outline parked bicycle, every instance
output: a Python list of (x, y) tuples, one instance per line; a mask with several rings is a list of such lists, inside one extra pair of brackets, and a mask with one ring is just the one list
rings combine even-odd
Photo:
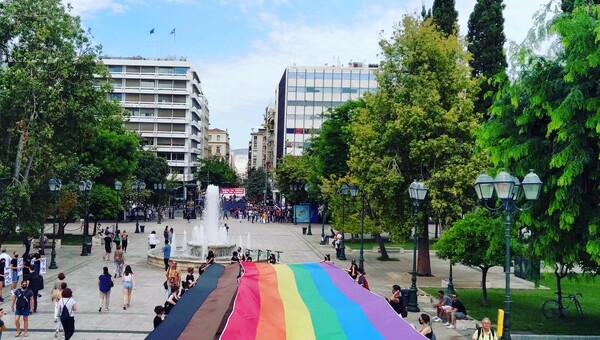
[[(582, 293), (570, 294), (566, 297), (563, 297), (561, 293), (555, 292), (558, 296), (557, 299), (550, 299), (544, 302), (542, 307), (542, 311), (544, 315), (547, 319), (555, 319), (566, 316), (566, 315), (573, 304), (574, 304), (578, 314), (579, 318), (583, 318), (583, 313), (581, 303), (577, 300), (577, 296), (582, 297)], [(566, 299), (570, 300), (565, 306), (562, 301)]]

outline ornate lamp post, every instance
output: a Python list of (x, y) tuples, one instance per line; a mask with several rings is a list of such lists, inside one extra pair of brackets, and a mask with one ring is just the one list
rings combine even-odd
[(408, 311), (415, 312), (420, 312), (417, 299), (417, 288), (416, 283), (417, 279), (416, 274), (417, 243), (418, 219), (418, 210), (420, 205), (425, 199), (428, 189), (423, 181), (419, 182), (415, 180), (411, 184), (408, 189), (410, 198), (413, 204), (413, 220), (414, 224), (413, 245), (413, 266), (410, 291), (409, 302), (407, 307)]
[[(310, 198), (308, 199), (309, 205), (309, 221), (307, 235), (312, 235), (311, 227), (312, 227), (311, 217), (311, 213)], [(313, 187), (313, 184), (311, 183), (306, 183), (304, 187), (304, 189), (308, 194)]]
[(352, 197), (356, 197), (360, 192), (361, 198), (361, 228), (360, 243), (359, 264), (359, 268), (364, 270), (364, 215), (365, 193), (363, 190), (362, 193), (356, 185), (352, 185), (348, 187)]
[[(292, 192), (296, 193), (302, 189), (301, 185), (297, 183), (293, 182), (292, 182), (289, 187)], [(296, 225), (297, 225), (297, 220), (296, 211), (294, 205), (297, 203), (298, 202), (294, 202), (294, 204), (293, 206), (292, 204), (293, 212), (293, 224)]]
[[(133, 190), (137, 192), (137, 196), (139, 200), (139, 193), (140, 191), (145, 189), (146, 188), (146, 184), (142, 181), (141, 181), (135, 180), (137, 181), (133, 181), (131, 185), (132, 189)], [(140, 233), (139, 226), (139, 201), (136, 207), (136, 224), (135, 233)]]
[(350, 188), (347, 183), (343, 183), (340, 188), (339, 191), (342, 197), (342, 234), (341, 251), (339, 259), (344, 261), (346, 260), (345, 251), (345, 238), (344, 234), (345, 226), (345, 206), (346, 196), (351, 193), (350, 192)]
[[(119, 205), (121, 203), (120, 194), (120, 192), (122, 188), (122, 182), (121, 182), (117, 180), (114, 184), (114, 187), (117, 193), (118, 201)], [(117, 229), (118, 230), (119, 215), (119, 211), (118, 209), (116, 214), (115, 221), (115, 227), (113, 231), (115, 234)]]
[(448, 295), (451, 295), (456, 294), (454, 287), (453, 280), (453, 264), (451, 260), (449, 270), (449, 280), (448, 282), (446, 291)]
[[(510, 332), (511, 321), (510, 318), (511, 293), (510, 286), (510, 235), (512, 223), (512, 213), (518, 211), (525, 211), (532, 207), (522, 208), (518, 207), (516, 203), (522, 188), (527, 201), (532, 202), (538, 200), (542, 185), (542, 182), (537, 174), (531, 169), (529, 174), (526, 175), (521, 184), (516, 177), (512, 176), (503, 169), (493, 180), (491, 176), (484, 173), (477, 178), (474, 185), (478, 198), (483, 206), (490, 211), (502, 211), (504, 215), (505, 249), (505, 284), (504, 317), (503, 332), (502, 339), (511, 339)], [(494, 191), (501, 205), (497, 207), (490, 205)]]
[(90, 254), (86, 243), (88, 235), (89, 223), (89, 216), (88, 212), (89, 206), (89, 193), (91, 190), (93, 183), (89, 180), (82, 181), (81, 180), (79, 184), (79, 190), (83, 193), (86, 206), (85, 209), (84, 227), (83, 231), (82, 244), (82, 249), (81, 256), (89, 256)]
[[(162, 190), (166, 190), (166, 184), (162, 183), (155, 183), (154, 185), (154, 189), (157, 193), (157, 201), (159, 208), (160, 206), (160, 193)], [(158, 216), (158, 220), (157, 224), (161, 224), (162, 214), (162, 209), (160, 209), (159, 212)]]
[(323, 205), (319, 207), (319, 213), (321, 214), (322, 222), (322, 228), (320, 245), (326, 245), (327, 243), (325, 240), (325, 231), (324, 231), (326, 212), (326, 203), (323, 203)]
[(55, 248), (56, 230), (56, 222), (58, 214), (58, 193), (61, 188), (61, 180), (59, 179), (51, 178), (48, 183), (49, 189), (52, 193), (54, 197), (56, 206), (54, 211), (53, 226), (53, 236), (52, 243), (51, 260), (50, 264), (48, 268), (51, 269), (58, 269), (56, 262), (56, 252)]

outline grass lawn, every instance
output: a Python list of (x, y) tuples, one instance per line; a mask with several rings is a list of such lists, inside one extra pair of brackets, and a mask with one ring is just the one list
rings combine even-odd
[[(386, 247), (401, 247), (407, 250), (413, 250), (413, 242), (409, 242), (397, 243), (385, 242)], [(350, 239), (346, 239), (345, 242), (346, 247), (356, 250), (360, 249), (360, 239), (358, 238), (353, 241)], [(378, 244), (372, 239), (367, 239), (363, 240), (365, 249), (371, 249)], [(436, 246), (437, 240), (430, 240), (430, 250), (437, 250)]]
[[(555, 320), (549, 320), (544, 317), (541, 310), (543, 303), (547, 300), (555, 297), (556, 283), (554, 273), (542, 274), (540, 284), (551, 289), (511, 290), (511, 332), (542, 334), (600, 335), (600, 329), (596, 323), (600, 321), (600, 277), (579, 275), (573, 279), (564, 278), (561, 282), (564, 295), (581, 292), (583, 297), (578, 299), (582, 306), (584, 316), (583, 320), (578, 318), (574, 305), (570, 309), (566, 317)], [(457, 291), (469, 314), (479, 320), (488, 315), (494, 324), (497, 319), (497, 310), (503, 308), (504, 289), (488, 289), (488, 295), (489, 307), (480, 307), (481, 289), (461, 289)], [(432, 288), (425, 288), (428, 293), (434, 297), (438, 289)], [(564, 305), (569, 300), (563, 300)]]

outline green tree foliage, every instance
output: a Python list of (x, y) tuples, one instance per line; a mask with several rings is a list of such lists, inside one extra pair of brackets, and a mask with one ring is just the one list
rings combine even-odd
[(154, 183), (163, 183), (165, 182), (170, 171), (167, 161), (162, 157), (158, 156), (154, 150), (139, 150), (139, 159), (134, 173), (135, 179), (145, 182), (148, 189), (152, 188)]
[(600, 0), (561, 0), (561, 10), (564, 12), (571, 13), (575, 7), (576, 3), (584, 4), (588, 3), (593, 4), (600, 4)]
[[(475, 103), (475, 112), (482, 114), (486, 117), (493, 100), (493, 96), (498, 90), (498, 82), (504, 79), (503, 75), (507, 65), (506, 59), (504, 53), (504, 46), (505, 40), (503, 11), (504, 7), (503, 0), (478, 0), (469, 18), (467, 38), (468, 42), (468, 51), (472, 54), (472, 58), (469, 63), (472, 69), (472, 76), (480, 78), (481, 88), (477, 96)], [(499, 75), (500, 80), (493, 77)]]
[[(504, 265), (505, 255), (504, 228), (502, 218), (494, 217), (489, 213), (483, 209), (479, 209), (474, 212), (465, 214), (464, 219), (456, 221), (451, 228), (444, 233), (436, 245), (437, 249), (437, 255), (443, 259), (448, 259), (453, 263), (458, 263), (468, 266), (481, 268), (482, 297), (481, 305), (488, 305), (488, 300), (486, 282), (488, 272), (491, 267)], [(513, 228), (513, 237), (511, 238), (514, 242), (513, 249), (516, 244), (517, 229)]]
[[(432, 8), (432, 13), (433, 21), (435, 25), (444, 35), (448, 36), (456, 34), (458, 30), (458, 13), (455, 8), (455, 0), (434, 0)], [(424, 7), (423, 10), (424, 13)]]
[(347, 163), (349, 156), (349, 145), (351, 137), (351, 132), (349, 128), (353, 116), (357, 109), (365, 106), (364, 100), (360, 99), (355, 101), (349, 101), (338, 107), (329, 110), (324, 116), (327, 120), (323, 122), (320, 133), (311, 140), (311, 144), (309, 152), (314, 156), (315, 168), (316, 173), (325, 178), (329, 178), (333, 175), (340, 177), (344, 177), (349, 171)]
[(533, 256), (569, 270), (577, 266), (585, 270), (597, 271), (600, 263), (600, 187), (599, 182), (600, 164), (598, 157), (600, 150), (600, 101), (598, 101), (600, 69), (600, 51), (595, 33), (600, 29), (599, 17), (600, 5), (584, 5), (575, 7), (571, 13), (560, 14), (552, 25), (552, 30), (560, 37), (563, 47), (562, 52), (552, 59), (525, 53), (519, 68), (518, 79), (502, 88), (494, 105), (492, 119), (483, 126), (480, 139), (481, 145), (489, 150), (494, 165), (509, 167), (516, 175), (523, 176), (529, 168), (534, 168), (544, 183), (541, 197), (531, 212), (520, 214), (520, 222), (531, 230), (530, 244)]
[(249, 169), (247, 178), (244, 184), (246, 191), (246, 199), (252, 202), (261, 202), (265, 199), (265, 195), (263, 190), (267, 189), (266, 198), (269, 199), (272, 195), (271, 189), (268, 183), (268, 174), (262, 166), (258, 168), (253, 168)]
[(228, 163), (221, 159), (217, 158), (205, 159), (200, 161), (201, 164), (196, 174), (196, 178), (201, 182), (205, 184), (212, 184), (221, 187), (237, 187), (240, 183), (238, 175), (231, 167)]
[(314, 168), (314, 157), (308, 153), (304, 153), (299, 157), (288, 155), (284, 156), (282, 161), (275, 170), (275, 178), (276, 184), (280, 191), (287, 200), (288, 203), (295, 203), (307, 201), (308, 197), (306, 190), (294, 191), (290, 189), (290, 184), (297, 184), (303, 186), (307, 183), (309, 183), (311, 174), (315, 173)]
[(50, 177), (58, 176), (65, 183), (78, 181), (78, 169), (83, 165), (82, 160), (94, 158), (92, 146), (97, 138), (104, 138), (108, 133), (100, 130), (117, 131), (106, 127), (122, 119), (122, 111), (107, 99), (108, 88), (95, 86), (96, 75), (106, 75), (106, 69), (96, 61), (100, 49), (92, 45), (87, 35), (82, 29), (78, 18), (70, 16), (59, 0), (10, 0), (2, 3), (0, 15), (0, 55), (3, 65), (0, 71), (0, 174), (3, 190), (0, 200), (0, 226), (0, 241), (15, 230), (17, 224), (21, 230), (40, 230), (40, 225), (49, 211), (47, 182)]
[(391, 39), (381, 41), (384, 59), (381, 64), (378, 80), (380, 92), (366, 97), (366, 109), (360, 109), (356, 122), (352, 124), (353, 137), (349, 165), (353, 175), (368, 194), (370, 209), (374, 218), (385, 229), (396, 235), (409, 235), (412, 224), (407, 188), (414, 179), (425, 179), (429, 186), (430, 207), (424, 216), (419, 243), (419, 275), (430, 275), (428, 231), (427, 216), (438, 216), (449, 224), (475, 205), (472, 183), (477, 174), (478, 165), (472, 160), (474, 137), (477, 121), (473, 113), (473, 102), (475, 83), (470, 76), (466, 51), (462, 43), (454, 36), (445, 36), (436, 30), (429, 19), (423, 22), (414, 17), (406, 16)]

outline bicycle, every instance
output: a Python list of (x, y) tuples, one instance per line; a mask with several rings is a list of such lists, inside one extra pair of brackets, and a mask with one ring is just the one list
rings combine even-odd
[[(550, 299), (544, 302), (542, 309), (543, 313), (546, 318), (551, 320), (566, 316), (572, 304), (574, 304), (578, 314), (579, 318), (583, 318), (583, 313), (582, 308), (580, 303), (577, 299), (577, 296), (582, 297), (582, 293), (570, 294), (566, 297), (564, 297), (558, 292), (554, 294), (558, 295), (557, 299)], [(564, 299), (568, 299), (569, 302), (565, 307), (562, 302)]]

